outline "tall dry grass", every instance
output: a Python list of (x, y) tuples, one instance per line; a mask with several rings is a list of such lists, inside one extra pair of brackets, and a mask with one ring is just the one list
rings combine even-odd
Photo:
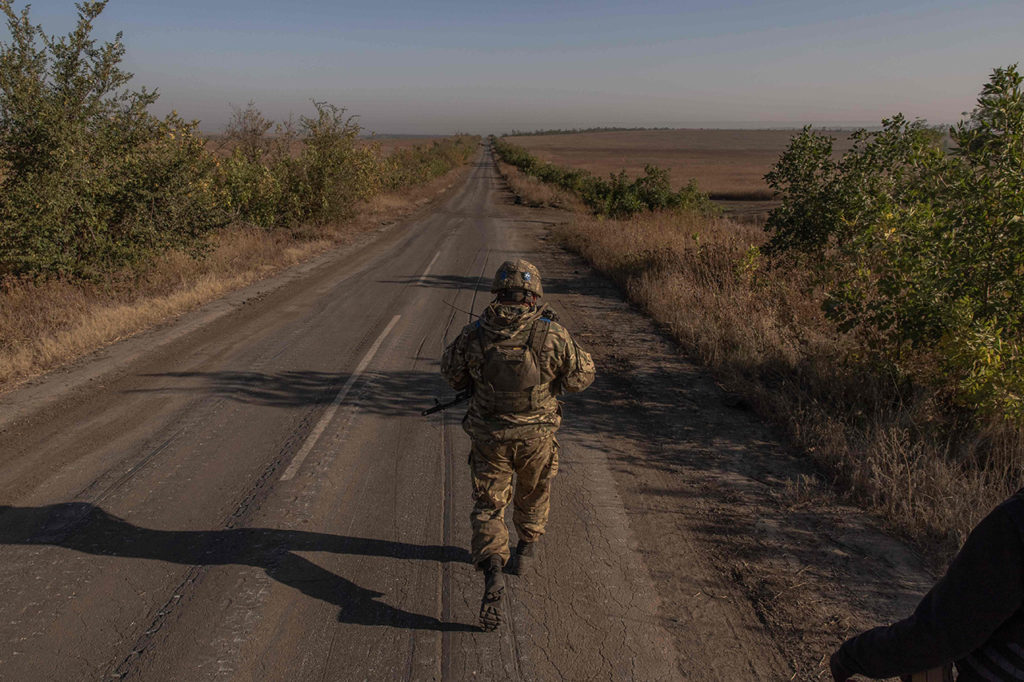
[[(767, 264), (754, 249), (765, 242), (765, 233), (755, 226), (689, 214), (654, 213), (613, 221), (578, 210), (567, 223), (556, 227), (556, 237), (618, 283), (630, 298), (667, 327), (689, 355), (712, 368), (718, 380), (762, 415), (784, 428), (793, 442), (812, 456), (840, 491), (874, 511), (937, 562), (947, 560), (979, 518), (1024, 482), (1024, 433), (1001, 422), (978, 423), (952, 411), (941, 395), (925, 386), (910, 386), (873, 361), (857, 337), (837, 332), (821, 313), (822, 297), (807, 274), (782, 262)], [(518, 191), (529, 191), (515, 168), (503, 170)]]
[(546, 183), (536, 178), (520, 172), (512, 166), (502, 161), (498, 161), (499, 171), (506, 180), (519, 202), (531, 207), (553, 207), (573, 210), (585, 208), (583, 203), (571, 193), (562, 189)]
[(200, 258), (180, 251), (167, 251), (139, 272), (124, 271), (99, 284), (78, 281), (6, 282), (0, 289), (0, 392), (10, 389), (26, 379), (69, 362), (85, 354), (139, 332), (327, 250), (348, 243), (367, 232), (409, 213), (457, 182), (470, 168), (466, 165), (430, 182), (370, 198), (352, 220), (314, 228), (266, 230), (236, 225), (213, 234), (206, 255)]

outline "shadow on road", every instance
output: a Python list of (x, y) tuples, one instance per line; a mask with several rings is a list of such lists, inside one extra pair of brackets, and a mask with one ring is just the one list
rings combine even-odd
[[(347, 383), (351, 375), (346, 373), (293, 370), (271, 373), (226, 370), (213, 372), (177, 372), (141, 375), (158, 379), (175, 380), (169, 385), (127, 391), (131, 393), (152, 393), (171, 394), (194, 393), (226, 398), (243, 403), (273, 407), (296, 408), (330, 404)], [(436, 369), (427, 371), (371, 372), (362, 376), (356, 384), (349, 400), (359, 400), (361, 411), (394, 416), (415, 414), (433, 404), (434, 397), (442, 398), (451, 393)]]
[[(494, 297), (490, 292), (494, 271), (489, 271), (480, 277), (463, 275), (443, 274), (420, 276), (415, 276), (378, 280), (381, 283), (407, 285), (415, 284), (429, 288), (459, 291), (478, 291), (474, 313), (479, 314)], [(542, 283), (545, 295), (555, 295), (572, 292), (575, 286), (570, 280), (554, 277), (542, 277)], [(607, 294), (615, 300), (623, 300), (621, 295), (613, 290), (602, 290), (595, 295)], [(510, 253), (509, 258), (523, 257), (519, 254)], [(496, 269), (500, 261), (495, 262)]]
[(88, 503), (62, 503), (37, 508), (0, 506), (0, 545), (54, 545), (94, 555), (158, 560), (191, 566), (244, 565), (260, 568), (270, 577), (309, 596), (337, 606), (339, 622), (420, 630), (476, 632), (477, 626), (442, 622), (435, 618), (398, 609), (379, 600), (384, 594), (363, 588), (314, 564), (294, 552), (311, 551), (447, 563), (471, 563), (467, 550), (451, 546), (423, 545), (321, 533), (263, 528), (247, 528), (201, 531), (168, 531), (139, 527)]
[[(161, 385), (152, 388), (132, 389), (127, 393), (188, 394), (227, 399), (253, 405), (284, 408), (305, 408), (331, 404), (352, 375), (343, 373), (291, 370), (273, 373), (246, 371), (178, 372), (140, 375), (160, 380)], [(446, 386), (436, 367), (438, 362), (433, 360), (429, 371), (384, 371), (365, 374), (355, 383), (345, 402), (358, 402), (360, 412), (388, 417), (420, 417), (420, 411), (434, 405), (434, 399), (448, 400), (456, 393)], [(595, 434), (613, 428), (619, 434), (641, 436), (645, 434), (641, 426), (628, 421), (620, 424), (622, 396), (607, 396), (606, 400), (593, 402), (582, 415), (573, 416), (574, 426)], [(460, 418), (467, 408), (464, 404), (450, 409), (452, 414)], [(575, 395), (561, 396), (562, 402), (571, 405), (578, 399)]]
[(467, 290), (471, 293), (475, 290), (479, 292), (477, 303), (480, 309), (492, 298), (489, 292), (491, 281), (490, 276), (494, 273), (487, 273), (487, 277), (481, 277), (461, 275), (434, 275), (401, 277), (397, 278), (377, 280), (381, 283), (406, 285), (413, 284), (431, 288), (457, 290)]

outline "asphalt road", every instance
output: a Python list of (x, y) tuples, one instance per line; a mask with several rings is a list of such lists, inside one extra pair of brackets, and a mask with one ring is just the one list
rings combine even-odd
[[(658, 596), (636, 544), (600, 444), (570, 434), (563, 438), (563, 467), (554, 485), (552, 522), (536, 573), (509, 580), (508, 624), (495, 633), (480, 632), (475, 624), (483, 580), (469, 563), (468, 440), (459, 427), (460, 409), (423, 419), (418, 411), (448, 393), (438, 375), (439, 352), (468, 319), (488, 301), (487, 280), (501, 262), (531, 248), (510, 211), (489, 157), (483, 155), (464, 184), (417, 218), (388, 228), (366, 244), (324, 258), (243, 304), (218, 304), (164, 330), (141, 336), (68, 373), (2, 398), (0, 420), (0, 679), (9, 680), (251, 680), (679, 679), (677, 644), (662, 626)], [(588, 399), (585, 392), (567, 402), (568, 415)]]

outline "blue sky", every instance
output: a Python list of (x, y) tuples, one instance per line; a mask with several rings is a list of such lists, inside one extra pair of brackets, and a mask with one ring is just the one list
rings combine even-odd
[[(723, 0), (608, 2), (465, 1), (348, 3), (319, 0), (217, 0), (199, 1), (112, 0), (97, 23), (97, 36), (108, 38), (123, 30), (127, 51), (125, 67), (136, 74), (134, 85), (160, 89), (156, 114), (175, 109), (211, 132), (221, 129), (230, 115), (229, 103), (243, 105), (251, 99), (272, 119), (310, 112), (309, 98), (333, 102), (357, 114), (365, 128), (383, 133), (503, 132), (507, 130), (605, 125), (727, 127), (825, 125), (871, 125), (896, 112), (937, 122), (953, 122), (970, 106), (993, 68), (1024, 60), (1024, 0), (931, 1)], [(38, 0), (32, 4), (31, 18), (51, 33), (67, 32), (76, 17), (72, 1)]]

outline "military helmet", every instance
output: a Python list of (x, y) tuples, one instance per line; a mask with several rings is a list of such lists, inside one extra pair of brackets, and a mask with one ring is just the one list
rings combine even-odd
[(496, 272), (492, 285), (491, 292), (496, 294), (505, 291), (519, 290), (532, 293), (539, 297), (543, 296), (540, 273), (535, 266), (523, 259), (515, 259), (503, 263)]

